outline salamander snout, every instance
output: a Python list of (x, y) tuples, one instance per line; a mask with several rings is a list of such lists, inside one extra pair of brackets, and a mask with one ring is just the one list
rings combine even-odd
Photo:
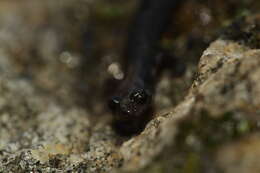
[(109, 106), (114, 115), (114, 120), (113, 125), (115, 129), (119, 134), (124, 135), (130, 135), (138, 133), (143, 129), (151, 117), (152, 105), (151, 107), (152, 101), (152, 95), (147, 90), (143, 89), (135, 88), (136, 89), (127, 90), (129, 91), (125, 93), (118, 96), (112, 97), (109, 101)]
[(115, 96), (110, 99), (109, 102), (109, 106), (113, 113), (119, 118), (127, 118), (125, 119), (131, 118), (129, 119), (134, 118), (142, 115), (150, 105), (151, 103), (151, 94), (147, 91), (144, 89), (135, 89), (137, 88), (130, 90), (127, 92), (119, 96)]

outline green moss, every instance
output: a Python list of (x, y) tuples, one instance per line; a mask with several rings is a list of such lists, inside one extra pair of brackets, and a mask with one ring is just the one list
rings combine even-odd
[(180, 134), (178, 136), (179, 145), (190, 145), (187, 142), (187, 137), (192, 136), (201, 144), (203, 148), (209, 148), (218, 146), (219, 144), (234, 140), (235, 139), (252, 131), (257, 128), (256, 122), (252, 122), (244, 117), (238, 116), (232, 112), (227, 112), (218, 118), (214, 118), (207, 113), (209, 112), (202, 110), (200, 114), (196, 117), (189, 121), (184, 121), (181, 126)]
[(242, 16), (234, 22), (231, 25), (225, 29), (222, 35), (222, 39), (233, 40), (252, 48), (260, 48), (260, 21), (258, 20), (253, 20), (247, 17), (243, 16)]
[(124, 12), (122, 8), (115, 6), (105, 6), (98, 8), (99, 10), (97, 11), (99, 15), (105, 18), (115, 18), (120, 16), (124, 14)]
[(181, 172), (184, 173), (199, 173), (201, 172), (200, 163), (200, 156), (196, 153), (190, 152), (192, 153), (187, 154), (187, 158), (185, 163), (184, 161), (184, 165), (183, 168)]
[(104, 2), (95, 4), (93, 11), (96, 19), (106, 22), (105, 21), (109, 22), (113, 21), (115, 22), (119, 22), (122, 20), (127, 20), (130, 14), (131, 15), (133, 13), (134, 5), (130, 3), (111, 3)]

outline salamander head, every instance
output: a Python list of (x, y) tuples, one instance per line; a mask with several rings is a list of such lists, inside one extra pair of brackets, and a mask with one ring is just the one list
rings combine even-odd
[(131, 89), (126, 92), (121, 94), (121, 95), (113, 97), (109, 100), (109, 106), (115, 117), (114, 120), (114, 125), (116, 126), (117, 130), (122, 131), (123, 134), (127, 134), (135, 133), (139, 131), (140, 131), (147, 122), (148, 117), (150, 116), (149, 113), (149, 109), (151, 109), (152, 97), (151, 93), (148, 91), (144, 89), (140, 88), (133, 88), (135, 89)]
[(112, 111), (115, 115), (116, 116), (120, 116), (120, 118), (127, 119), (137, 118), (143, 114), (150, 105), (151, 101), (151, 94), (143, 89), (135, 88), (136, 89), (132, 89), (122, 95), (112, 97), (109, 101), (109, 106)]

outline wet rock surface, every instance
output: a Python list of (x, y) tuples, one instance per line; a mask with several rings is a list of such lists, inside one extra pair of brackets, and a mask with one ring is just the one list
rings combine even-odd
[[(127, 138), (120, 137), (112, 130), (109, 124), (110, 119), (107, 112), (101, 109), (102, 105), (100, 95), (94, 93), (101, 90), (101, 84), (107, 77), (105, 66), (111, 61), (113, 53), (108, 56), (98, 65), (93, 67), (92, 61), (98, 61), (103, 58), (94, 60), (84, 59), (80, 39), (87, 25), (85, 21), (89, 15), (91, 1), (79, 0), (75, 1), (66, 0), (61, 4), (52, 1), (19, 3), (1, 2), (0, 22), (4, 25), (0, 29), (0, 172), (38, 172), (91, 172), (95, 173), (104, 172), (147, 172), (151, 173), (174, 172), (192, 173), (197, 172), (256, 173), (260, 171), (259, 156), (260, 152), (258, 148), (260, 140), (259, 128), (260, 104), (260, 82), (259, 15), (242, 18), (238, 23), (228, 27), (220, 38), (212, 42), (200, 58), (199, 62), (193, 62), (197, 68), (188, 63), (189, 68), (183, 76), (174, 80), (164, 77), (158, 85), (156, 103), (158, 108), (162, 108), (141, 134)], [(97, 17), (104, 22), (108, 20), (101, 14), (105, 13), (108, 18), (118, 14), (110, 13), (111, 9), (96, 9)], [(111, 42), (106, 41), (101, 44), (108, 49), (112, 47)], [(82, 101), (91, 102), (92, 108), (82, 106)], [(181, 94), (170, 100), (168, 95), (173, 95), (181, 91)], [(182, 55), (188, 47), (179, 50), (177, 54)], [(89, 93), (88, 89), (92, 89), (92, 97)], [(97, 76), (101, 77), (91, 83)], [(122, 16), (122, 11), (116, 11)], [(179, 46), (184, 44), (179, 40)], [(202, 46), (193, 52), (201, 50)], [(195, 70), (196, 76), (191, 75)], [(81, 93), (83, 88), (87, 88)]]

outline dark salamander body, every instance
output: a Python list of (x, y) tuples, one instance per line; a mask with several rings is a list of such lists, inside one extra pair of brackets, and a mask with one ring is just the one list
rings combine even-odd
[(114, 126), (118, 133), (124, 135), (130, 135), (135, 134), (141, 131), (149, 120), (151, 115), (153, 94), (155, 89), (156, 77), (158, 74), (158, 67), (162, 58), (159, 54), (159, 42), (162, 36), (162, 34), (170, 23), (172, 11), (177, 7), (181, 0), (142, 0), (139, 9), (129, 33), (128, 40), (124, 56), (126, 59), (126, 63), (124, 69), (123, 69), (126, 75), (113, 97), (109, 101), (109, 106), (114, 115)]

